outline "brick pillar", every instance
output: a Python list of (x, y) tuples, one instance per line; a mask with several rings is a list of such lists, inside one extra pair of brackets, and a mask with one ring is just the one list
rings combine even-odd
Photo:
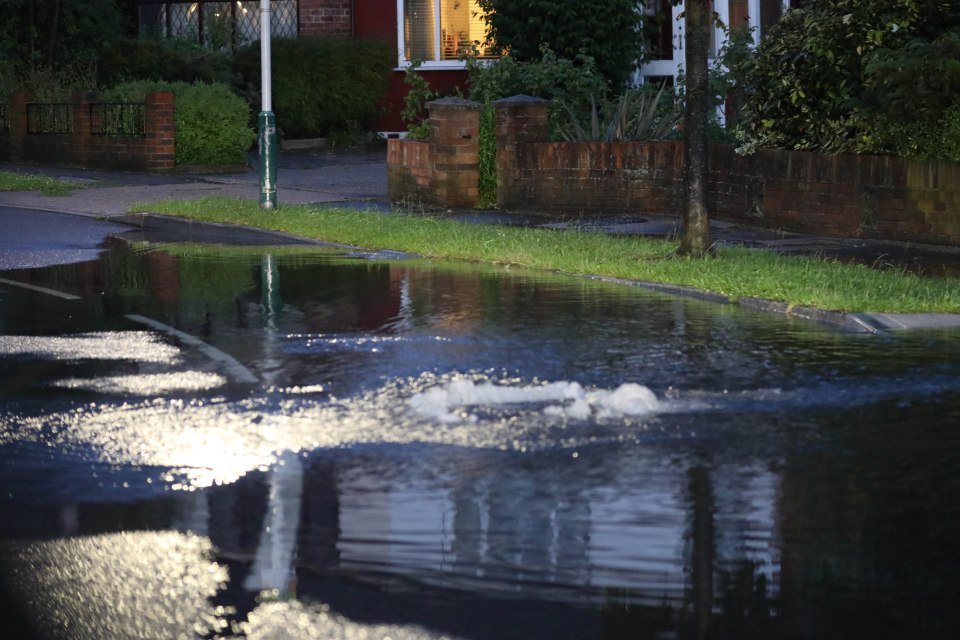
[(70, 162), (82, 166), (88, 166), (90, 161), (90, 148), (92, 144), (91, 131), (90, 104), (97, 101), (97, 94), (93, 92), (77, 92), (72, 95), (72, 133)]
[(496, 111), (497, 187), (497, 208), (509, 209), (518, 204), (519, 194), (516, 193), (514, 176), (517, 168), (517, 147), (518, 143), (537, 142), (545, 142), (549, 140), (549, 115), (551, 104), (549, 100), (523, 95), (518, 95), (493, 102)]
[(175, 135), (174, 112), (174, 94), (167, 92), (155, 92), (147, 94), (145, 104), (145, 164), (148, 171), (167, 171), (175, 168)]
[(429, 112), (430, 128), (429, 148), (432, 165), (431, 190), (435, 204), (446, 207), (471, 207), (477, 205), (479, 194), (479, 171), (478, 160), (479, 138), (479, 116), (482, 104), (451, 96), (430, 102), (426, 106)]
[(33, 99), (33, 94), (26, 92), (18, 92), (11, 95), (9, 102), (9, 119), (10, 161), (22, 161), (24, 158), (28, 128), (27, 106)]

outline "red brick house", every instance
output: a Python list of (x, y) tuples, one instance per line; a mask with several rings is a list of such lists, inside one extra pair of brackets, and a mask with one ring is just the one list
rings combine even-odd
[[(406, 128), (400, 117), (407, 86), (403, 83), (404, 67), (412, 60), (424, 60), (421, 72), (437, 91), (451, 92), (466, 81), (465, 64), (459, 60), (460, 53), (474, 42), (484, 40), (485, 29), (476, 0), (271, 0), (271, 29), (274, 37), (303, 37), (352, 36), (381, 38), (397, 45), (397, 66), (391, 75), (385, 113), (377, 129), (386, 132), (401, 132)], [(241, 45), (258, 39), (260, 26), (259, 0), (235, 0), (231, 2), (168, 0), (132, 0), (136, 7), (139, 34), (167, 37), (197, 37), (200, 42), (218, 42), (217, 38), (228, 38), (227, 44)]]
[[(421, 72), (435, 89), (445, 93), (465, 83), (466, 75), (460, 53), (485, 39), (485, 26), (476, 0), (271, 0), (273, 37), (307, 37), (350, 36), (381, 38), (396, 45), (397, 65), (391, 74), (385, 114), (377, 128), (384, 132), (397, 132), (406, 129), (399, 116), (406, 91), (403, 68), (413, 60), (424, 60)], [(139, 33), (175, 37), (196, 37), (203, 43), (225, 37), (224, 25), (231, 25), (225, 33), (233, 45), (254, 41), (259, 37), (259, 0), (237, 0), (225, 2), (174, 0), (131, 0), (137, 7)], [(668, 77), (675, 78), (683, 58), (683, 24), (678, 19), (683, 7), (673, 7), (669, 0), (646, 0), (644, 12), (662, 15), (661, 26), (652, 43), (651, 61), (637, 71), (637, 80)], [(801, 4), (803, 0), (714, 0), (713, 5), (721, 21), (729, 25), (748, 24), (761, 34), (779, 19), (785, 9)], [(722, 44), (723, 32), (718, 30), (711, 47), (715, 53)]]

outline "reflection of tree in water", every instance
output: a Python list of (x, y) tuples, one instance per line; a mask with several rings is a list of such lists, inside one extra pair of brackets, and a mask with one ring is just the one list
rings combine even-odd
[[(634, 638), (678, 637), (686, 640), (727, 639), (748, 640), (783, 636), (775, 624), (765, 566), (741, 553), (750, 533), (740, 505), (735, 501), (726, 505), (723, 494), (747, 488), (731, 483), (729, 470), (718, 470), (699, 464), (686, 470), (687, 528), (685, 536), (685, 568), (687, 582), (682, 601), (676, 602), (665, 600), (661, 607), (637, 604), (645, 595), (622, 589), (607, 591), (607, 600), (601, 610), (601, 638), (608, 640)], [(732, 506), (737, 509), (725, 514)]]

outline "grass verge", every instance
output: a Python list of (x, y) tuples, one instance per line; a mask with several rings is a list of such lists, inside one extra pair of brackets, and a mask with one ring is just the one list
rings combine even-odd
[(44, 195), (53, 196), (65, 196), (71, 191), (82, 187), (82, 185), (40, 175), (6, 172), (0, 171), (0, 191), (13, 191), (34, 190), (41, 191)]
[(862, 265), (851, 265), (809, 257), (784, 257), (769, 251), (741, 248), (721, 248), (715, 256), (702, 259), (679, 258), (673, 255), (677, 244), (667, 240), (635, 237), (614, 237), (598, 233), (465, 224), (442, 219), (302, 205), (284, 205), (273, 211), (262, 211), (253, 200), (211, 198), (192, 201), (166, 201), (134, 205), (130, 212), (150, 212), (209, 222), (246, 225), (377, 250), (392, 249), (432, 258), (483, 262), (686, 286), (734, 298), (753, 297), (828, 310), (916, 313), (925, 312), (960, 312), (960, 284), (948, 278), (921, 278), (903, 271), (878, 271)]

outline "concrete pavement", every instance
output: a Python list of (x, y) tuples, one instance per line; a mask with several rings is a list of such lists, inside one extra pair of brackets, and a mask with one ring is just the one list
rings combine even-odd
[[(254, 169), (226, 174), (185, 175), (181, 174), (151, 174), (0, 164), (0, 170), (41, 174), (74, 182), (85, 187), (64, 196), (48, 196), (36, 191), (8, 192), (0, 194), (0, 205), (47, 211), (104, 217), (122, 216), (133, 204), (170, 199), (189, 200), (215, 196), (255, 199), (259, 197), (259, 173)], [(312, 203), (387, 203), (387, 189), (385, 151), (375, 151), (362, 153), (334, 154), (319, 151), (282, 154), (278, 156), (278, 202), (289, 204)]]
[[(180, 174), (151, 174), (0, 164), (0, 171), (35, 173), (77, 182), (85, 186), (64, 196), (49, 196), (33, 191), (0, 193), (0, 206), (119, 219), (136, 203), (173, 199), (186, 200), (217, 196), (257, 199), (259, 195), (259, 176), (255, 169), (223, 174), (188, 175)], [(285, 152), (278, 155), (278, 201), (282, 203), (325, 203), (379, 209), (389, 208), (384, 149), (373, 147), (360, 153), (332, 153), (324, 151)], [(819, 237), (748, 228), (715, 219), (711, 224), (713, 239), (719, 243), (751, 246), (792, 254), (811, 254), (960, 278), (960, 249), (916, 244)], [(630, 234), (660, 236), (677, 234), (678, 220), (672, 216), (646, 215), (564, 220), (533, 214), (507, 214), (503, 212), (453, 211), (440, 214), (468, 223), (516, 224), (549, 228), (588, 228), (616, 235)], [(948, 314), (827, 313), (814, 309), (799, 309), (768, 301), (733, 301), (749, 307), (834, 324), (855, 331), (874, 332), (887, 330), (960, 328), (960, 315)], [(674, 287), (672, 293), (686, 293)]]

